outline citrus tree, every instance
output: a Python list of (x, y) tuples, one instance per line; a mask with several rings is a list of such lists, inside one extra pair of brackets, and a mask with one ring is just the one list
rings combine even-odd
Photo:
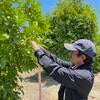
[(94, 68), (94, 72), (96, 72), (100, 71), (100, 34), (96, 34), (94, 38), (95, 42), (94, 40), (96, 47), (96, 52), (97, 50), (95, 61), (94, 66), (93, 70)]
[(48, 30), (48, 25), (46, 21), (44, 19), (41, 13), (41, 11), (39, 3), (34, 0), (1, 0), (0, 3), (0, 100), (17, 100), (20, 98), (19, 95), (21, 92), (21, 86), (18, 85), (18, 81), (22, 80), (21, 79), (18, 73), (21, 72), (23, 72), (23, 70), (26, 70), (34, 68), (37, 66), (35, 57), (32, 56), (33, 51), (31, 47), (29, 45), (29, 40), (33, 39), (37, 41), (38, 43), (42, 44), (42, 37), (41, 39), (42, 33), (43, 33)]
[(76, 40), (84, 38), (89, 39), (93, 41), (94, 41), (94, 37), (97, 32), (97, 28), (96, 15), (94, 10), (88, 5), (83, 1), (85, 0), (60, 0), (57, 4), (54, 11), (53, 11), (52, 15), (47, 16), (47, 17), (49, 20), (51, 24), (50, 30), (51, 28), (51, 30), (52, 31), (47, 34), (47, 37), (51, 42), (48, 43), (47, 41), (48, 47), (48, 49), (52, 51), (54, 52), (52, 53), (54, 53), (60, 57), (64, 59), (66, 59), (66, 51), (64, 49), (64, 42), (71, 43), (75, 41)]

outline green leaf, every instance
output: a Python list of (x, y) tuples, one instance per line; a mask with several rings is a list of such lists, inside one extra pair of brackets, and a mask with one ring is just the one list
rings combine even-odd
[(4, 57), (3, 56), (0, 60), (0, 67), (3, 69), (5, 67), (6, 63), (6, 58)]
[(3, 40), (1, 41), (8, 39), (9, 39), (9, 35), (5, 34), (0, 34), (0, 40)]

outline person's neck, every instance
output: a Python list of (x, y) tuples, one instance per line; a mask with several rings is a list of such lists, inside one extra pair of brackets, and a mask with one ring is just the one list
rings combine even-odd
[(78, 66), (78, 67), (84, 64), (84, 62), (79, 62), (81, 63), (77, 63), (76, 66)]

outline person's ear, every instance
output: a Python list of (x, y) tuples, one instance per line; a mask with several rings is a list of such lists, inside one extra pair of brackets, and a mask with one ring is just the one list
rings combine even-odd
[(85, 60), (86, 58), (86, 56), (84, 55), (82, 55), (82, 59)]

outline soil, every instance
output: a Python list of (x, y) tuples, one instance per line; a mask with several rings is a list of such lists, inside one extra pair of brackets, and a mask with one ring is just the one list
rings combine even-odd
[[(21, 74), (21, 76), (23, 79), (24, 80), (20, 83), (23, 87), (24, 95), (21, 94), (21, 100), (39, 100), (39, 91), (38, 86), (39, 88), (38, 84), (39, 86), (38, 81), (38, 74), (37, 70), (33, 70), (29, 72), (25, 72)], [(42, 72), (42, 100), (59, 100), (56, 98), (58, 98), (57, 94), (60, 86), (60, 84), (59, 84), (50, 77), (43, 71)], [(92, 89), (89, 95), (89, 99), (87, 100), (100, 100), (100, 72), (98, 73), (96, 73), (95, 76), (94, 84)]]

